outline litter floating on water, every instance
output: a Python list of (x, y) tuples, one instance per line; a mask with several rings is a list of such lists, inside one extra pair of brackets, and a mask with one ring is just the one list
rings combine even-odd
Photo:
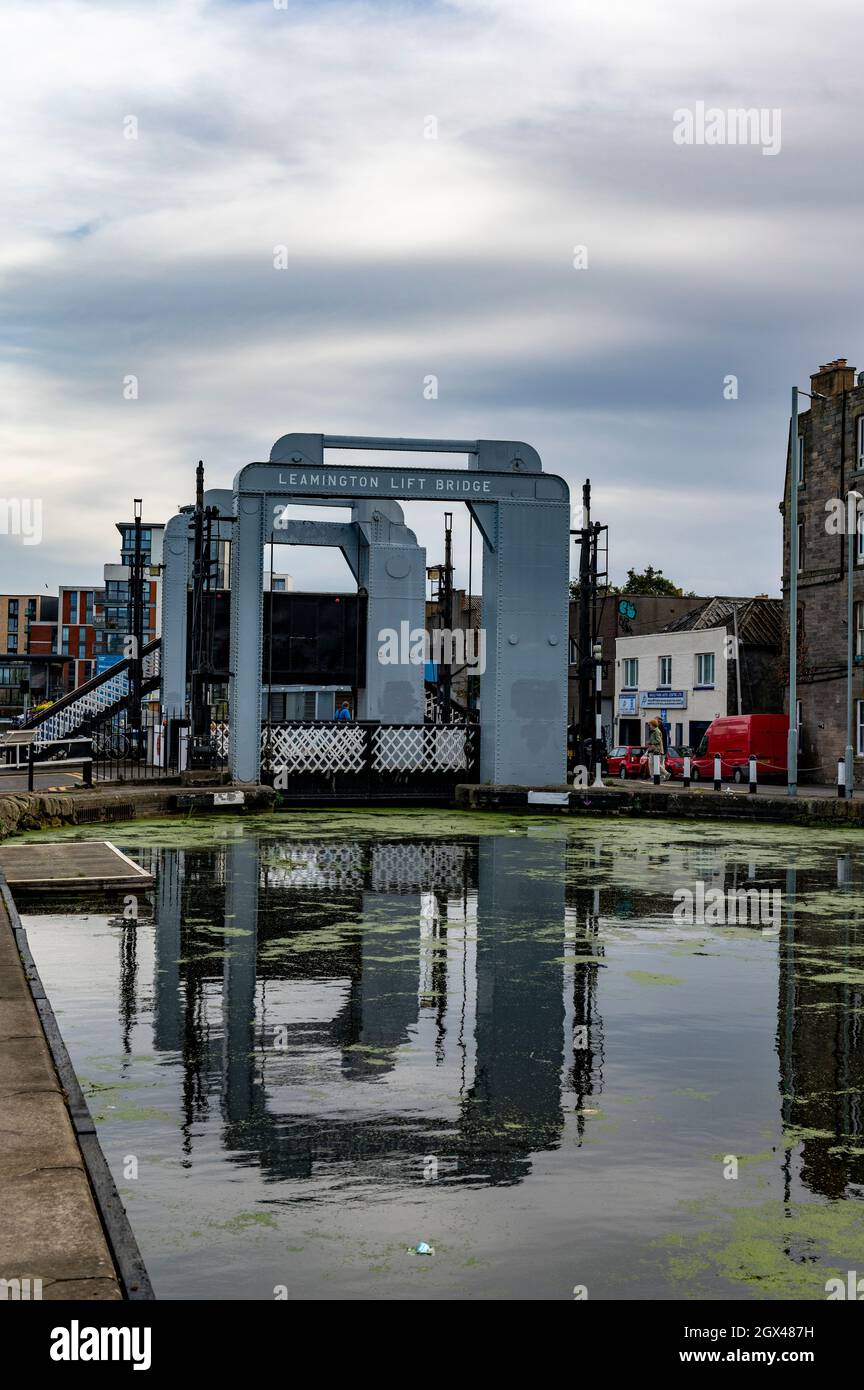
[(409, 1249), (407, 1253), (414, 1255), (423, 1255), (434, 1256), (435, 1252), (434, 1247), (421, 1240), (415, 1247)]

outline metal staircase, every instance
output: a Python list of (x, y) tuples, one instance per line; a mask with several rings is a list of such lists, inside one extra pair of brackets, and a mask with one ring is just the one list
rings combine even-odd
[(449, 701), (449, 721), (447, 717), (447, 710), (436, 682), (426, 681), (424, 688), (424, 723), (429, 724), (436, 724), (448, 722), (463, 724), (479, 722), (478, 713), (450, 696)]
[[(104, 672), (99, 674), (59, 699), (49, 707), (36, 713), (24, 723), (23, 728), (36, 729), (36, 746), (56, 740), (68, 738), (82, 731), (90, 732), (124, 712), (128, 707), (130, 695), (130, 671), (133, 665), (133, 658), (123, 658)], [(141, 649), (142, 667), (141, 695), (148, 694), (159, 686), (159, 652), (162, 639), (156, 638)]]

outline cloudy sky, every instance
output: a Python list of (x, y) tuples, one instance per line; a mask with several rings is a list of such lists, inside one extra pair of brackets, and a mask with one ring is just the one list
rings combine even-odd
[[(0, 209), (1, 496), (43, 499), (43, 544), (0, 535), (0, 592), (98, 580), (119, 541), (113, 526), (142, 494), (147, 519), (164, 520), (192, 496), (195, 460), (204, 457), (209, 485), (222, 486), (285, 431), (523, 439), (574, 486), (592, 477), (596, 517), (609, 523), (612, 576), (652, 563), (696, 593), (779, 591), (779, 511), (790, 386), (836, 355), (864, 368), (861, 315), (860, 6), (857, 0), (695, 4), (690, 0), (444, 0), (428, 3), (333, 0), (103, 0), (5, 0), (0, 17), (3, 197)], [(781, 111), (781, 148), (675, 143), (673, 112), (699, 104)], [(341, 583), (341, 561), (286, 551), (298, 588)], [(433, 560), (439, 558), (440, 514), (416, 504), (406, 510)], [(124, 400), (124, 378), (135, 375), (139, 398)], [(738, 399), (724, 399), (724, 378), (737, 376)], [(424, 398), (424, 378), (437, 376), (438, 399)]]

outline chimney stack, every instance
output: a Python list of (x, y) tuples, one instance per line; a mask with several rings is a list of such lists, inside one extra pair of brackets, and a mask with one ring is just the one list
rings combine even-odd
[(847, 365), (847, 359), (841, 358), (820, 366), (819, 371), (811, 376), (811, 390), (814, 395), (820, 395), (831, 397), (840, 395), (845, 391), (853, 389), (855, 381), (855, 369)]

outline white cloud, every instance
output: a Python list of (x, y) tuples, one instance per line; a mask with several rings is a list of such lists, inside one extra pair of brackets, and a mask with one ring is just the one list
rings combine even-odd
[[(680, 0), (595, 6), (564, 0), (458, 0), (437, 4), (235, 4), (188, 0), (37, 5), (9, 0), (0, 15), (0, 154), (6, 175), (0, 227), (3, 495), (40, 486), (46, 494), (46, 539), (0, 569), (0, 590), (29, 566), (30, 583), (96, 574), (115, 551), (114, 522), (137, 490), (153, 516), (189, 499), (193, 462), (203, 452), (215, 485), (289, 429), (526, 438), (575, 485), (590, 472), (613, 529), (613, 556), (622, 568), (673, 552), (664, 567), (686, 588), (719, 587), (731, 567), (746, 588), (776, 590), (786, 383), (831, 355), (855, 353), (848, 327), (858, 319), (855, 266), (860, 211), (847, 132), (857, 127), (857, 77), (846, 57), (854, 4), (833, 0), (818, 13), (798, 0), (706, 10)], [(754, 149), (675, 148), (671, 112), (696, 102), (783, 108), (783, 153), (767, 161)], [(712, 528), (717, 496), (705, 459), (721, 472), (739, 517), (721, 557)], [(740, 401), (719, 412), (719, 384), (727, 371), (740, 376)], [(141, 375), (140, 400), (123, 403), (119, 385), (127, 371)], [(421, 398), (427, 371), (442, 382), (435, 405)], [(573, 245), (589, 246), (589, 270), (572, 269)], [(289, 270), (271, 268), (275, 245), (288, 247)], [(138, 118), (138, 140), (123, 138), (126, 116)], [(427, 116), (438, 120), (437, 139), (423, 138)]]

